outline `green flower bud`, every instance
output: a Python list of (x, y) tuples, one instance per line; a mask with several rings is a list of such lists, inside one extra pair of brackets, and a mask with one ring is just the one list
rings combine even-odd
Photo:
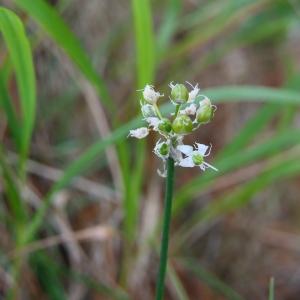
[(202, 164), (204, 160), (202, 155), (198, 153), (192, 155), (192, 159), (195, 165), (197, 165), (197, 166)]
[(200, 106), (196, 114), (196, 119), (198, 123), (208, 123), (212, 119), (214, 114), (214, 110), (209, 99), (207, 98), (200, 102)]
[(179, 84), (173, 85), (172, 83), (170, 84), (171, 90), (171, 99), (178, 104), (182, 104), (186, 102), (188, 100), (189, 94), (187, 89), (184, 84)]
[(160, 148), (158, 150), (161, 155), (164, 156), (168, 155), (169, 151), (169, 145), (166, 143), (162, 143), (160, 146)]
[(160, 122), (158, 126), (158, 129), (163, 132), (169, 133), (172, 129), (172, 126), (170, 120), (166, 118), (163, 118)]
[(192, 132), (193, 128), (193, 124), (191, 118), (186, 115), (178, 115), (174, 121), (173, 120), (172, 128), (174, 132), (180, 134), (184, 134)]

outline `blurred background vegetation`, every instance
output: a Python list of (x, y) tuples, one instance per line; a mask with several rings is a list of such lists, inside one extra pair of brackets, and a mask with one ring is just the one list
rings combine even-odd
[(170, 81), (199, 83), (202, 90), (218, 107), (214, 122), (200, 128), (190, 140), (213, 145), (210, 162), (219, 169), (218, 173), (195, 170), (177, 169), (166, 295), (165, 299), (194, 299), (217, 300), (268, 299), (269, 279), (274, 276), (276, 299), (299, 299), (300, 289), (299, 261), (300, 257), (300, 204), (299, 200), (300, 148), (299, 109), (300, 95), (300, 3), (296, 0), (153, 0), (47, 0), (0, 0), (2, 7), (11, 9), (15, 15), (4, 9), (0, 11), (1, 44), (0, 99), (0, 179), (0, 299), (153, 299), (158, 260), (163, 187), (163, 180), (155, 173), (160, 164), (151, 151), (155, 138), (146, 143), (127, 139), (128, 131), (140, 125), (138, 89), (150, 82), (163, 93)]

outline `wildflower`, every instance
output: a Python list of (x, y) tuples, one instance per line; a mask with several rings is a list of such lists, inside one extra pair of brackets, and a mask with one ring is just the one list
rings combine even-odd
[(138, 128), (134, 130), (130, 130), (129, 135), (130, 137), (134, 137), (140, 139), (144, 138), (145, 137), (149, 134), (149, 129), (146, 127), (140, 127), (142, 128)]
[(159, 98), (163, 96), (163, 94), (159, 94), (161, 93), (155, 91), (152, 85), (146, 85), (143, 91), (143, 96), (146, 102), (150, 104), (156, 104)]
[(157, 104), (158, 99), (164, 95), (155, 91), (153, 86), (147, 84), (142, 92), (146, 103), (141, 101), (141, 111), (147, 126), (132, 130), (130, 130), (129, 136), (141, 139), (147, 136), (151, 130), (159, 133), (164, 139), (158, 141), (152, 151), (163, 161), (163, 170), (158, 172), (160, 176), (166, 177), (166, 162), (171, 157), (175, 165), (183, 167), (191, 167), (198, 166), (203, 170), (210, 168), (217, 171), (217, 169), (206, 162), (204, 158), (209, 155), (208, 147), (202, 144), (198, 144), (194, 147), (182, 144), (185, 136), (198, 128), (203, 124), (209, 122), (212, 118), (216, 107), (212, 105), (209, 99), (205, 95), (200, 95), (205, 98), (199, 102), (196, 99), (199, 92), (198, 83), (194, 86), (188, 83), (193, 89), (189, 92), (184, 84), (174, 84), (171, 82), (169, 86), (171, 87), (170, 100), (176, 107), (169, 118), (163, 116)]
[[(214, 169), (212, 170), (218, 171), (216, 168), (204, 161), (204, 157), (205, 157), (209, 156), (210, 152), (210, 151), (209, 147), (203, 144), (196, 143), (196, 151), (192, 146), (188, 145), (181, 145), (177, 146), (177, 149), (185, 155), (186, 157), (181, 160), (178, 164), (179, 166), (184, 167), (192, 167), (199, 166), (203, 171), (209, 168)], [(206, 153), (208, 149), (209, 149), (208, 153)]]

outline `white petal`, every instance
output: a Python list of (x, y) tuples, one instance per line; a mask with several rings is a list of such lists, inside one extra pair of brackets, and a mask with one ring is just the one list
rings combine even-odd
[(202, 163), (207, 167), (208, 167), (214, 170), (214, 171), (218, 171), (219, 170), (206, 162)]
[(154, 130), (156, 130), (160, 122), (160, 119), (156, 117), (149, 117), (144, 119), (149, 123), (149, 126), (153, 127)]
[(193, 104), (191, 104), (183, 110), (180, 111), (180, 114), (193, 115), (195, 114), (197, 109), (196, 105), (192, 103)]
[(179, 145), (176, 147), (177, 149), (178, 150), (184, 154), (187, 155), (191, 154), (193, 151), (193, 147), (189, 145)]
[(152, 85), (146, 85), (143, 91), (143, 96), (145, 100), (149, 103), (153, 104), (157, 104), (156, 103), (159, 97), (160, 97), (164, 96), (158, 92), (155, 91)]
[(197, 147), (197, 151), (200, 155), (205, 156), (205, 154), (207, 150), (209, 147), (209, 146), (202, 144), (196, 143)]
[(144, 127), (140, 127), (142, 128), (138, 128), (134, 130), (130, 130), (129, 135), (129, 136), (134, 137), (140, 139), (144, 138), (145, 137), (149, 134), (149, 132), (148, 128)]
[(184, 167), (194, 167), (195, 165), (191, 157), (188, 157), (183, 159), (179, 162), (179, 166)]

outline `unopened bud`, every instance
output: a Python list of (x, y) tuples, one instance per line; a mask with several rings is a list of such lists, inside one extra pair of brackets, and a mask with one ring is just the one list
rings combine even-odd
[(173, 85), (172, 83), (170, 84), (171, 90), (171, 98), (174, 102), (178, 104), (182, 104), (186, 102), (187, 102), (189, 95), (188, 91), (184, 84), (177, 84)]
[(209, 99), (207, 98), (204, 99), (204, 100), (200, 102), (200, 106), (197, 111), (196, 118), (197, 122), (200, 123), (208, 123), (213, 117), (214, 113), (214, 109)]
[(174, 121), (173, 120), (172, 128), (174, 132), (180, 134), (184, 134), (192, 132), (193, 128), (193, 124), (191, 118), (186, 115), (178, 115)]
[(163, 132), (169, 133), (172, 130), (172, 126), (170, 120), (166, 118), (165, 118), (161, 120), (158, 126), (158, 129)]

